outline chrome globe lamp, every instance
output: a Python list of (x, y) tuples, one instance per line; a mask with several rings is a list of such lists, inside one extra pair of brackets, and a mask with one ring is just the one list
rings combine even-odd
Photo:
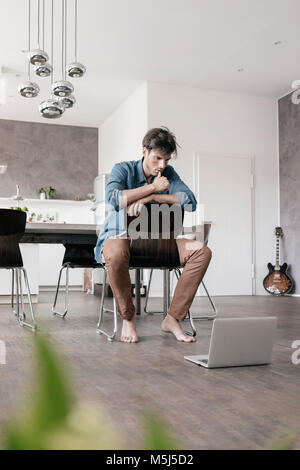
[(39, 94), (40, 88), (35, 82), (30, 81), (26, 81), (26, 82), (20, 84), (18, 88), (18, 93), (19, 91), (20, 95), (26, 98), (33, 98), (37, 96)]
[(29, 60), (32, 65), (37, 65), (44, 64), (48, 62), (49, 58), (48, 54), (44, 51), (40, 49), (35, 49), (37, 50), (30, 51), (28, 57)]
[(61, 117), (65, 110), (64, 106), (57, 100), (53, 98), (52, 99), (46, 100), (42, 102), (39, 106), (39, 111), (42, 117), (50, 119), (56, 119)]
[(52, 82), (51, 89), (52, 93), (56, 96), (63, 97), (69, 96), (74, 90), (74, 88), (71, 82), (65, 80), (61, 80), (53, 83)]
[(82, 77), (85, 74), (86, 70), (85, 66), (81, 63), (77, 62), (74, 62), (66, 66), (66, 72), (69, 77), (76, 78)]
[(44, 64), (39, 64), (35, 66), (34, 70), (37, 76), (38, 75), (40, 77), (49, 77), (51, 74), (53, 70), (53, 68), (50, 64), (46, 63)]
[(76, 102), (76, 98), (72, 95), (69, 95), (65, 97), (59, 97), (57, 101), (63, 105), (65, 109), (69, 109), (73, 107), (74, 106)]

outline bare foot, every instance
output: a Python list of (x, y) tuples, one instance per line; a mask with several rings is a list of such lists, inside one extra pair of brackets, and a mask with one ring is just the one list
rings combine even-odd
[(130, 343), (134, 343), (138, 342), (138, 337), (136, 329), (135, 319), (134, 318), (130, 321), (127, 320), (123, 320), (123, 323), (121, 335), (121, 341), (124, 342)]
[(185, 334), (179, 322), (173, 317), (168, 314), (163, 321), (161, 325), (161, 327), (162, 331), (166, 332), (171, 333), (176, 337), (177, 341), (188, 342), (195, 342), (195, 338)]

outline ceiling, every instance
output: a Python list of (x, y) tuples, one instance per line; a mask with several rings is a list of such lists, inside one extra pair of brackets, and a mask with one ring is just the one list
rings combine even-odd
[[(78, 60), (86, 64), (87, 72), (85, 77), (73, 80), (77, 104), (73, 110), (68, 110), (60, 120), (50, 121), (56, 124), (99, 126), (134, 89), (145, 81), (152, 81), (276, 98), (288, 93), (292, 79), (300, 78), (300, 33), (299, 28), (300, 0), (78, 0)], [(49, 122), (38, 115), (38, 104), (49, 96), (50, 78), (36, 79), (41, 87), (41, 93), (36, 99), (21, 98), (16, 91), (19, 82), (26, 80), (27, 62), (26, 53), (20, 52), (28, 47), (28, 2), (24, 0), (0, 0), (0, 64), (6, 85), (6, 103), (0, 106), (0, 118), (40, 122)], [(60, 80), (60, 12), (61, 0), (54, 0), (55, 11), (54, 78)], [(50, 51), (50, 0), (46, 0), (45, 50)], [(70, 38), (68, 44), (68, 62), (73, 61), (74, 40)], [(74, 0), (67, 0), (69, 13), (69, 33), (72, 29), (71, 15), (73, 11)], [(33, 16), (32, 45), (36, 47), (36, 22)], [(37, 0), (32, 0), (33, 11), (35, 16)], [(278, 46), (273, 44), (277, 41), (282, 41)]]

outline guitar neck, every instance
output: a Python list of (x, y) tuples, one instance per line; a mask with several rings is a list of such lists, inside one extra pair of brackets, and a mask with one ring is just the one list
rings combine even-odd
[(280, 254), (279, 252), (280, 248), (279, 243), (280, 245), (280, 238), (277, 234), (276, 241), (276, 257), (275, 270), (280, 270), (280, 263), (279, 265)]

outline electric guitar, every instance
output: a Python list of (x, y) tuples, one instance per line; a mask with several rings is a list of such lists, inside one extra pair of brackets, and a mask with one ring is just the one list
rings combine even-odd
[(270, 263), (268, 263), (269, 274), (265, 278), (263, 281), (263, 285), (267, 292), (274, 295), (281, 296), (290, 293), (294, 286), (294, 283), (291, 277), (287, 273), (287, 269), (288, 267), (287, 262), (280, 266), (279, 261), (279, 239), (283, 236), (283, 232), (281, 227), (275, 227), (276, 243), (276, 261), (275, 266)]

